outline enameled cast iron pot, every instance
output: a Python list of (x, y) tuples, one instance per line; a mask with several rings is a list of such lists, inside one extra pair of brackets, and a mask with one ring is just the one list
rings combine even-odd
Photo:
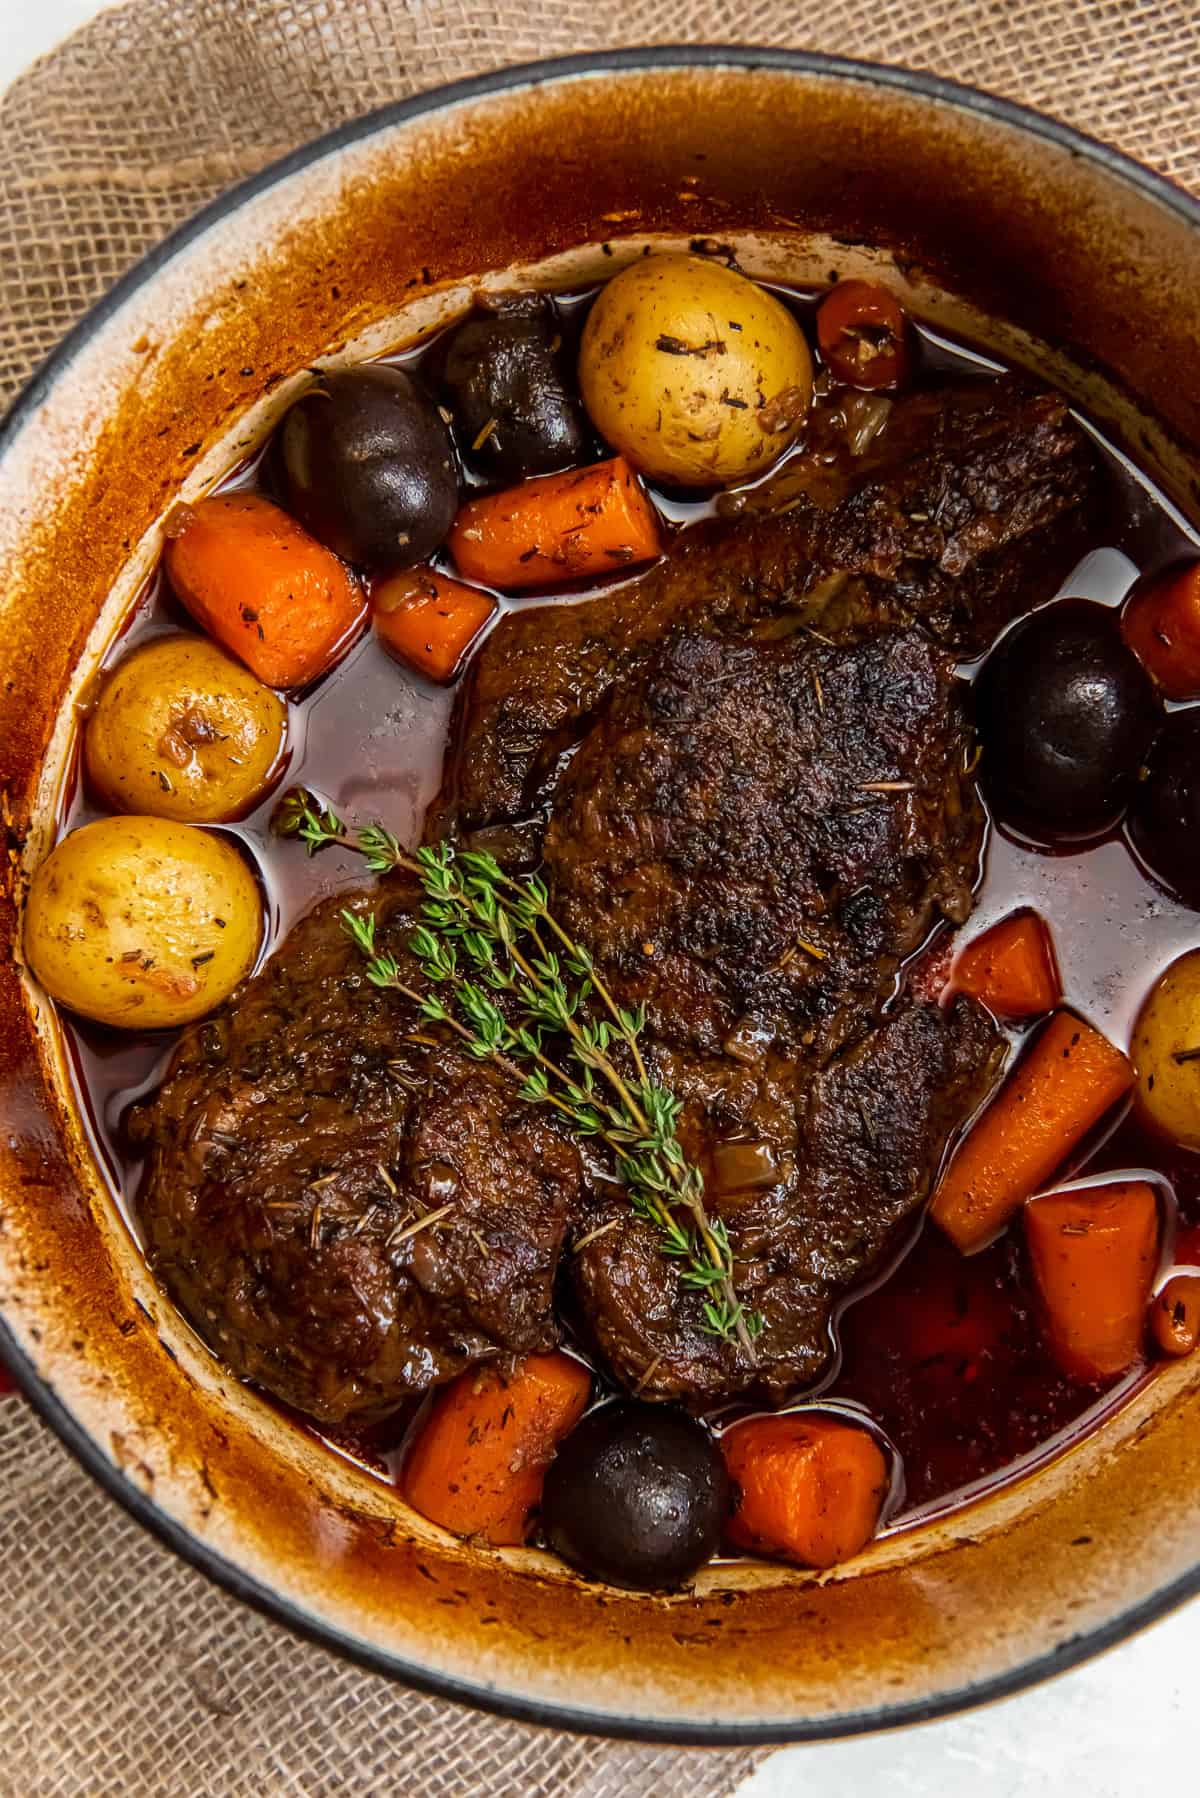
[(659, 49), (571, 59), (464, 82), (384, 110), (294, 155), (220, 201), (127, 277), (54, 354), (7, 420), (0, 457), (0, 772), (9, 849), (0, 913), (0, 1344), (28, 1397), (104, 1487), (176, 1550), (236, 1593), (319, 1640), (412, 1684), (534, 1720), (608, 1733), (707, 1743), (831, 1736), (931, 1716), (1010, 1691), (1096, 1652), (1200, 1589), (1200, 1356), (1168, 1367), (1107, 1425), (1023, 1481), (920, 1531), (887, 1536), (851, 1567), (820, 1577), (765, 1564), (712, 1567), (689, 1596), (652, 1599), (589, 1586), (535, 1551), (481, 1552), (449, 1539), (281, 1419), (220, 1369), (156, 1290), (105, 1190), (68, 1088), (57, 1024), (12, 957), (24, 874), (44, 851), (63, 768), (71, 703), (159, 550), (164, 510), (212, 484), (280, 412), (315, 359), (385, 351), (464, 310), (474, 281), (572, 282), (608, 273), (648, 242), (733, 244), (747, 271), (808, 284), (879, 270), (917, 315), (1036, 367), (1124, 438), (1190, 517), (1200, 517), (1200, 206), (1136, 165), (1034, 114), (928, 77), (781, 51)]

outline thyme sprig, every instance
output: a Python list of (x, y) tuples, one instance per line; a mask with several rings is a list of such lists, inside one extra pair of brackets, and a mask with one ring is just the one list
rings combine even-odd
[(524, 1101), (553, 1108), (579, 1134), (605, 1143), (633, 1213), (655, 1227), (662, 1252), (682, 1264), (681, 1281), (702, 1295), (703, 1329), (722, 1340), (736, 1340), (750, 1357), (763, 1320), (739, 1301), (733, 1277), (733, 1256), (725, 1224), (707, 1212), (701, 1172), (688, 1161), (677, 1135), (682, 1102), (648, 1074), (640, 1046), (645, 1009), (620, 1007), (585, 948), (562, 927), (549, 908), (548, 888), (537, 876), (511, 878), (489, 853), (456, 850), (446, 841), (408, 851), (379, 823), (351, 828), (311, 793), (297, 787), (283, 797), (273, 819), (277, 833), (298, 838), (312, 855), (335, 844), (359, 853), (374, 874), (403, 869), (417, 878), (424, 894), (419, 919), (408, 945), (428, 986), (421, 991), (406, 980), (398, 960), (378, 947), (375, 917), (342, 910), (342, 926), (362, 955), (371, 984), (409, 997), (425, 1021), (449, 1028), (475, 1058), (493, 1062), (513, 1081)]

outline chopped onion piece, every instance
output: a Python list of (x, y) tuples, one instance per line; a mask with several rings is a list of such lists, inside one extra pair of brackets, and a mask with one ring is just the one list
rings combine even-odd
[(865, 392), (854, 392), (846, 394), (841, 403), (846, 425), (848, 447), (852, 456), (860, 456), (887, 425), (893, 402), (884, 395)]

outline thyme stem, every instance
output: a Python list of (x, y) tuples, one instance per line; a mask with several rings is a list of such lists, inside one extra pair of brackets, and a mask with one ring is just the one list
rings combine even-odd
[[(639, 1082), (647, 1082), (648, 1076), (637, 1041), (637, 1033), (626, 1031), (622, 1013), (611, 993), (594, 966), (590, 963), (592, 984), (596, 993), (616, 1024), (631, 1053)], [(540, 915), (568, 953), (578, 953), (576, 946), (547, 908), (541, 908)], [(504, 876), (504, 884), (510, 889), (516, 890), (516, 883)]]

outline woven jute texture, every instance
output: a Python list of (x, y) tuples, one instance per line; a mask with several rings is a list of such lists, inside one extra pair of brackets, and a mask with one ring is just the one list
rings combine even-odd
[[(696, 41), (797, 45), (931, 69), (1037, 105), (1121, 146), (1184, 184), (1200, 188), (1199, 0), (832, 0), (801, 6), (782, 0), (136, 0), (102, 16), (20, 80), (0, 106), (0, 397), (8, 398), (68, 326), (138, 257), (219, 190), (316, 133), (418, 88), (513, 61), (609, 44)], [(277, 1794), (389, 1794), (391, 1798), (643, 1798), (710, 1798), (733, 1791), (755, 1756), (674, 1752), (577, 1740), (462, 1711), (349, 1668), (238, 1606), (177, 1561), (111, 1505), (15, 1399), (0, 1410), (0, 1792), (19, 1798), (98, 1794), (273, 1798)]]

